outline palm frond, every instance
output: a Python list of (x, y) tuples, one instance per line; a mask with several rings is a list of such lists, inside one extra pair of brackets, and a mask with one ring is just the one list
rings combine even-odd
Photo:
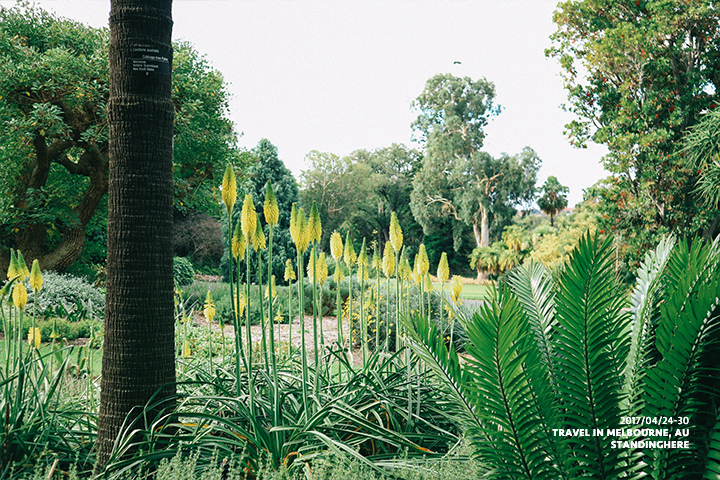
[(454, 348), (448, 349), (438, 331), (437, 326), (426, 317), (418, 315), (412, 317), (405, 317), (401, 319), (408, 336), (408, 342), (414, 353), (440, 378), (463, 408), (465, 424), (480, 427), (469, 393), (466, 387), (469, 383), (468, 373), (461, 368), (458, 356)]
[(631, 416), (635, 415), (642, 407), (640, 396), (644, 374), (644, 370), (649, 359), (648, 353), (654, 345), (654, 332), (659, 316), (659, 300), (664, 284), (662, 280), (662, 275), (668, 262), (675, 243), (674, 237), (668, 236), (661, 241), (653, 252), (647, 253), (637, 273), (636, 283), (631, 300), (633, 316), (629, 355), (627, 359), (624, 378), (624, 391), (626, 396), (623, 400), (623, 409)]
[(704, 475), (703, 478), (707, 480), (720, 480), (720, 412), (717, 416), (715, 425), (711, 432), (709, 439), (707, 458)]
[[(685, 271), (677, 273), (676, 281), (668, 286), (666, 294), (666, 303), (662, 305), (660, 322), (656, 331), (656, 347), (661, 360), (647, 370), (643, 415), (654, 417), (690, 417), (690, 424), (702, 427), (708, 413), (720, 399), (720, 391), (717, 387), (718, 366), (717, 361), (717, 337), (720, 330), (720, 276), (716, 246), (696, 240), (689, 249), (681, 244), (677, 258), (687, 260)], [(681, 473), (695, 472), (700, 474), (705, 464), (704, 455), (707, 450), (707, 428), (693, 428), (683, 440), (689, 440), (694, 447), (690, 449), (658, 450), (647, 451), (660, 478), (675, 478)], [(679, 270), (679, 263), (674, 256), (671, 262), (675, 270)]]
[(587, 235), (581, 239), (566, 268), (560, 275), (556, 303), (558, 330), (552, 346), (557, 353), (558, 374), (563, 379), (558, 384), (559, 398), (564, 407), (564, 423), (566, 429), (589, 430), (589, 435), (572, 437), (568, 442), (569, 456), (565, 464), (573, 477), (592, 476), (599, 479), (615, 478), (630, 468), (619, 450), (611, 449), (611, 445), (603, 438), (592, 435), (595, 429), (615, 428), (620, 412), (619, 404), (622, 397), (621, 375), (628, 348), (623, 335), (628, 319), (622, 311), (626, 302), (615, 281), (610, 238), (601, 245), (596, 236)]
[(533, 261), (511, 271), (507, 277), (508, 283), (520, 301), (527, 316), (535, 338), (538, 350), (541, 356), (541, 361), (548, 373), (553, 386), (557, 384), (550, 336), (555, 319), (554, 290), (554, 283), (549, 273), (543, 265)]
[(470, 372), (472, 381), (469, 386), (480, 422), (483, 441), (476, 444), (483, 461), (493, 466), (497, 475), (504, 478), (553, 479), (560, 477), (557, 466), (561, 459), (551, 457), (553, 439), (538, 401), (538, 396), (548, 396), (549, 387), (545, 393), (536, 391), (533, 369), (539, 368), (537, 352), (527, 340), (531, 335), (530, 328), (517, 299), (507, 288), (496, 292), (493, 299), (480, 308), (465, 326), (470, 340), (467, 350), (473, 357), (468, 360), (466, 369)]

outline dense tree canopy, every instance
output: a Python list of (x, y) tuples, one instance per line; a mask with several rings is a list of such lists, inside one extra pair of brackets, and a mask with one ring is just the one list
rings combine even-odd
[(720, 208), (720, 109), (715, 109), (705, 115), (702, 119), (693, 129), (685, 139), (685, 146), (686, 162), (689, 168), (696, 169), (699, 175), (698, 190), (704, 204), (709, 208)]
[(451, 217), (456, 250), (461, 247), (463, 223), (472, 226), (477, 247), (489, 247), (491, 224), (494, 218), (510, 218), (514, 213), (512, 206), (532, 200), (537, 171), (541, 162), (532, 149), (526, 147), (523, 152), (515, 156), (503, 155), (497, 159), (480, 150), (485, 136), (483, 129), (490, 116), (499, 112), (499, 108), (493, 105), (494, 85), (483, 79), (475, 81), (450, 75), (438, 75), (427, 81), (425, 89), (415, 102), (420, 114), (413, 126), (426, 146), (422, 167), (415, 178), (411, 201), (414, 216), (428, 234), (432, 231), (436, 218)]
[(327, 247), (329, 235), (336, 229), (344, 234), (349, 230), (355, 239), (366, 238), (369, 245), (374, 241), (383, 246), (389, 239), (390, 214), (395, 211), (404, 230), (406, 244), (411, 250), (418, 247), (422, 240), (422, 232), (412, 215), (409, 206), (409, 201), (413, 177), (420, 167), (421, 157), (418, 152), (400, 144), (394, 144), (388, 147), (371, 150), (358, 150), (343, 158), (334, 154), (312, 151), (305, 157), (310, 167), (301, 174), (302, 204), (307, 208), (317, 202), (323, 226), (323, 248)]
[(413, 216), (409, 205), (413, 179), (420, 167), (422, 158), (420, 153), (401, 144), (393, 145), (371, 151), (358, 149), (349, 156), (353, 162), (366, 164), (369, 168), (370, 174), (365, 180), (368, 184), (370, 193), (367, 197), (356, 198), (357, 210), (352, 221), (352, 228), (359, 237), (365, 237), (370, 241), (377, 241), (379, 245), (383, 245), (390, 240), (389, 230), (391, 213), (395, 212), (403, 229), (405, 243), (412, 250), (422, 244), (422, 231)]
[[(39, 258), (43, 268), (63, 270), (79, 257), (85, 242), (85, 232), (107, 190), (108, 140), (106, 111), (108, 96), (108, 31), (94, 29), (70, 20), (58, 18), (35, 7), (0, 8), (0, 158), (2, 182), (0, 190), (0, 250), (12, 247), (19, 248), (30, 258)], [(189, 44), (176, 44), (173, 65), (173, 102), (175, 110), (174, 157), (175, 209), (208, 211), (217, 208), (216, 189), (218, 174), (228, 161), (239, 161), (232, 124), (226, 117), (227, 96), (222, 78)]]
[(661, 1), (613, 2), (602, 0), (573, 0), (560, 3), (554, 17), (558, 28), (553, 37), (553, 47), (546, 53), (558, 59), (562, 67), (569, 101), (565, 108), (578, 116), (566, 127), (571, 141), (580, 147), (590, 140), (608, 146), (610, 153), (603, 159), (606, 169), (613, 174), (603, 185), (599, 194), (605, 227), (611, 227), (623, 242), (633, 242), (630, 247), (631, 260), (636, 260), (657, 241), (659, 235), (669, 231), (692, 234), (706, 227), (716, 213), (699, 206), (694, 192), (697, 172), (687, 166), (678, 152), (684, 132), (696, 123), (702, 114), (716, 107), (720, 98), (720, 12), (712, 1), (672, 2)]

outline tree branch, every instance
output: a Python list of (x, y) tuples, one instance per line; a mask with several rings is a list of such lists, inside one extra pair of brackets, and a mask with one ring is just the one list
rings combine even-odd
[(427, 196), (428, 201), (425, 206), (428, 206), (433, 203), (442, 203), (441, 211), (444, 213), (448, 213), (452, 215), (457, 221), (462, 221), (457, 212), (456, 208), (450, 200), (444, 198), (439, 195), (434, 196), (428, 195)]

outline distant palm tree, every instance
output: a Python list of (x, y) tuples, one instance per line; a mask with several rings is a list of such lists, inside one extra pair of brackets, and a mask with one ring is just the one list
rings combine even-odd
[(555, 176), (549, 176), (541, 189), (544, 193), (538, 201), (538, 205), (541, 210), (550, 216), (551, 226), (554, 226), (554, 216), (559, 212), (566, 207), (568, 203), (566, 195), (569, 193), (569, 187), (561, 185)]

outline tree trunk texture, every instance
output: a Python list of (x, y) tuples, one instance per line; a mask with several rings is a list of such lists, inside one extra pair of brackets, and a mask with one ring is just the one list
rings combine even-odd
[[(473, 231), (476, 241), (476, 247), (489, 247), (489, 216), (486, 208), (481, 208), (481, 220), (479, 224), (475, 221), (473, 224)], [(482, 268), (479, 261), (477, 264), (477, 280), (481, 281), (485, 281), (489, 280), (489, 275), (486, 269)]]
[[(110, 96), (108, 105), (110, 160), (108, 194), (108, 247), (105, 331), (102, 367), (101, 399), (98, 427), (96, 474), (107, 465), (115, 439), (129, 414), (133, 418), (159, 390), (159, 398), (170, 398), (175, 392), (173, 293), (173, 210), (172, 156), (173, 110), (171, 99), (171, 37), (172, 27), (171, 0), (112, 0), (110, 16)], [(170, 399), (164, 406), (172, 405)], [(155, 412), (149, 412), (151, 420)]]

